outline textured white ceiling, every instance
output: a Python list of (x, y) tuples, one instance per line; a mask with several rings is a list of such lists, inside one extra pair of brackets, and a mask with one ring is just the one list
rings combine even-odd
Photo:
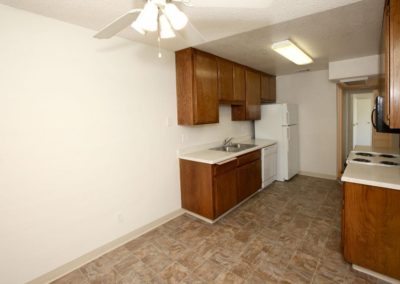
[[(366, 0), (357, 3), (270, 26), (224, 38), (199, 45), (198, 48), (272, 74), (279, 75), (293, 73), (306, 69), (313, 70), (327, 69), (329, 61), (333, 61), (378, 54), (380, 50), (380, 40), (383, 14), (384, 0)], [(308, 65), (298, 66), (275, 53), (270, 47), (273, 43), (289, 38), (314, 59), (314, 63)]]
[[(201, 34), (205, 40), (205, 44), (200, 45), (201, 48), (275, 74), (292, 73), (298, 69), (263, 48), (272, 42), (281, 39), (292, 38), (316, 58), (315, 68), (320, 69), (323, 64), (327, 68), (326, 62), (331, 58), (348, 58), (371, 53), (373, 49), (376, 54), (377, 23), (381, 20), (383, 0), (265, 0), (271, 2), (268, 8), (221, 8), (187, 7), (181, 5), (181, 9), (187, 14), (192, 24)], [(104, 26), (136, 5), (142, 5), (142, 0), (0, 0), (0, 4), (4, 4), (91, 29), (95, 31), (99, 30)], [(117, 35), (156, 46), (156, 37), (154, 33), (142, 36), (128, 27)], [(197, 44), (197, 42), (181, 38), (176, 38), (162, 41), (162, 47), (172, 50), (176, 50)], [(362, 41), (354, 44), (353, 36), (358, 33)], [(259, 6), (260, 0), (245, 0), (250, 7), (252, 2)], [(362, 11), (357, 11), (354, 7), (361, 7)]]

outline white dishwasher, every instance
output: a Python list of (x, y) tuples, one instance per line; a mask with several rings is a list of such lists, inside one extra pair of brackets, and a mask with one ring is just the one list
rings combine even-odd
[(273, 144), (273, 145), (262, 148), (262, 158), (261, 156), (262, 164), (262, 188), (264, 188), (276, 180), (277, 166), (277, 144)]

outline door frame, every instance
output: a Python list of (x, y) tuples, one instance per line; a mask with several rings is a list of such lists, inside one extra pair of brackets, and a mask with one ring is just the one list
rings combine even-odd
[(365, 81), (360, 81), (359, 83), (355, 82), (351, 82), (343, 83), (340, 82), (336, 84), (336, 91), (337, 101), (336, 99), (337, 107), (337, 179), (340, 180), (344, 167), (343, 153), (344, 149), (343, 144), (343, 113), (344, 115), (343, 105), (345, 97), (348, 91), (368, 91), (375, 92), (379, 86), (379, 82), (377, 77), (373, 77)]

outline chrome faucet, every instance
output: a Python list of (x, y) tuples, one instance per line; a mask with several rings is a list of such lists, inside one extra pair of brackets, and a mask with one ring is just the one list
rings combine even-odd
[(231, 142), (233, 138), (234, 137), (227, 137), (229, 138), (225, 138), (223, 142), (223, 146), (229, 145), (233, 143)]

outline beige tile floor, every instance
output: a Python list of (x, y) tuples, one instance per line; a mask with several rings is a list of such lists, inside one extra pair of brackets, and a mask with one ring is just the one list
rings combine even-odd
[(342, 197), (340, 186), (336, 181), (301, 176), (297, 176), (289, 182), (276, 182), (253, 197), (237, 209), (212, 226), (187, 215), (182, 215), (144, 235), (85, 265), (58, 280), (53, 284), (68, 283), (224, 283), (383, 283), (365, 275), (352, 271), (349, 265), (344, 261), (340, 252), (340, 217)]

